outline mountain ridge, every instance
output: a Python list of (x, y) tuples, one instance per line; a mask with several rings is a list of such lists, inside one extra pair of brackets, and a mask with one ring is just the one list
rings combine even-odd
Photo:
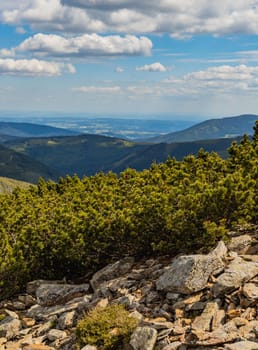
[(68, 129), (59, 128), (46, 125), (29, 123), (27, 122), (6, 122), (0, 121), (0, 135), (10, 136), (15, 137), (37, 137), (66, 136), (70, 136), (79, 135), (79, 132), (72, 131)]
[(159, 143), (162, 142), (168, 143), (177, 142), (189, 142), (193, 141), (223, 138), (234, 137), (239, 136), (245, 134), (253, 134), (253, 126), (258, 119), (258, 115), (250, 114), (243, 114), (243, 115), (213, 119), (209, 119), (197, 124), (183, 130), (162, 135), (157, 137), (145, 139), (144, 141), (147, 142)]

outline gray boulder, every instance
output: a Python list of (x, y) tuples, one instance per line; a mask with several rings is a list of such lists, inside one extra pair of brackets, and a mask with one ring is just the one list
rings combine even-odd
[(210, 254), (204, 255), (198, 254), (194, 255), (182, 256), (177, 257), (172, 263), (172, 264), (164, 274), (157, 280), (156, 284), (157, 290), (176, 293), (189, 294), (202, 290), (206, 287), (209, 276), (216, 272), (221, 270), (224, 268), (224, 264), (221, 258), (225, 255), (226, 251), (225, 246), (222, 241)]
[(17, 336), (22, 326), (21, 322), (19, 319), (11, 317), (12, 316), (6, 316), (0, 323), (0, 337), (3, 337), (9, 340)]
[(37, 288), (36, 293), (37, 301), (39, 305), (44, 306), (50, 306), (59, 304), (63, 304), (73, 299), (84, 295), (88, 292), (89, 288), (89, 284), (74, 285), (68, 284), (62, 284), (64, 285), (56, 284), (42, 284)]
[(95, 292), (101, 285), (103, 283), (107, 281), (112, 280), (118, 277), (120, 277), (130, 271), (134, 263), (134, 259), (132, 257), (128, 257), (111, 264), (110, 264), (105, 267), (94, 274), (90, 282), (91, 286)]
[(225, 272), (218, 277), (216, 282), (213, 287), (212, 290), (214, 296), (219, 296), (219, 295), (228, 293), (240, 287), (242, 283), (248, 281), (258, 274), (258, 262), (245, 261), (239, 257), (231, 262), (228, 266)]

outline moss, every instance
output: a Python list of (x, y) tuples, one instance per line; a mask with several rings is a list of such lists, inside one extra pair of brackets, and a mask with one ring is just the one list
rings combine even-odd
[(0, 322), (6, 318), (6, 315), (2, 314), (0, 314)]
[(87, 344), (91, 345), (95, 345), (102, 350), (116, 350), (123, 349), (124, 344), (128, 343), (132, 333), (138, 324), (137, 320), (129, 316), (129, 312), (121, 305), (116, 304), (103, 308), (98, 307), (92, 310), (81, 320), (79, 322), (77, 326), (76, 332), (78, 340), (80, 346), (83, 346)]

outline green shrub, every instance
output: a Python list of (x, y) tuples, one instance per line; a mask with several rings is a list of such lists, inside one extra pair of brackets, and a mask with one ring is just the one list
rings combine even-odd
[(133, 331), (137, 327), (138, 321), (130, 316), (128, 311), (121, 305), (115, 304), (102, 308), (98, 307), (90, 311), (83, 319), (78, 322), (76, 332), (78, 340), (80, 346), (83, 346), (87, 344), (91, 345), (95, 345), (102, 350), (116, 350), (123, 349), (123, 345), (128, 342)]

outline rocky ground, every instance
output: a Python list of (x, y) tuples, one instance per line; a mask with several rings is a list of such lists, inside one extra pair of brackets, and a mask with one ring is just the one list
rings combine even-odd
[[(111, 303), (120, 303), (126, 305), (132, 316), (140, 320), (139, 325), (133, 334), (127, 349), (136, 350), (189, 350), (193, 349), (242, 350), (258, 350), (258, 246), (257, 231), (250, 234), (234, 235), (227, 247), (222, 241), (210, 254), (181, 255), (165, 262), (161, 260), (150, 260), (135, 263), (133, 258), (127, 258), (106, 267), (96, 273), (88, 283), (78, 285), (69, 284), (64, 281), (32, 281), (27, 286), (27, 292), (12, 300), (5, 300), (0, 303), (0, 350), (51, 350), (55, 349), (68, 350), (76, 349), (75, 327), (78, 321), (87, 311), (96, 306), (105, 306)], [(97, 350), (95, 346), (85, 345), (82, 350)]]

